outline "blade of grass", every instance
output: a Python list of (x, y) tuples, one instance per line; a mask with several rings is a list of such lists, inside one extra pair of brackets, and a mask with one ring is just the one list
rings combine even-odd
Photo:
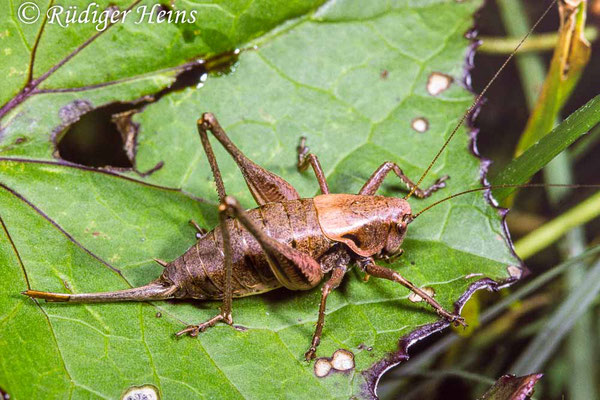
[[(564, 150), (578, 138), (583, 135), (600, 122), (600, 94), (572, 114), (537, 143), (529, 148), (520, 156), (512, 161), (497, 174), (492, 180), (492, 184), (496, 185), (505, 184), (521, 184), (526, 182), (537, 172)], [(494, 197), (499, 201), (504, 200), (515, 189), (508, 188), (493, 190)]]
[(569, 295), (566, 300), (562, 302), (558, 309), (544, 327), (528, 346), (525, 350), (509, 370), (512, 373), (519, 375), (538, 370), (542, 367), (553, 353), (558, 345), (570, 330), (581, 315), (586, 312), (600, 291), (600, 261), (596, 261), (592, 268), (586, 272), (582, 283), (577, 290), (572, 291)]
[(526, 259), (537, 252), (555, 242), (574, 227), (581, 225), (599, 216), (600, 216), (600, 192), (597, 192), (584, 201), (558, 217), (540, 227), (515, 243), (515, 249), (520, 258)]
[[(513, 292), (485, 310), (480, 317), (481, 325), (488, 323), (498, 316), (512, 304), (528, 296), (554, 279), (559, 276), (575, 264), (586, 260), (588, 261), (600, 254), (600, 244), (590, 248), (580, 255), (563, 262), (536, 277), (523, 285)], [(409, 363), (402, 364), (391, 373), (395, 376), (402, 376), (427, 367), (433, 359), (445, 351), (459, 340), (469, 340), (449, 331), (449, 333), (417, 356), (411, 358)]]
[[(594, 347), (592, 341), (592, 316), (589, 312), (581, 317), (568, 338), (568, 357), (573, 370), (574, 379), (567, 379), (568, 391), (572, 399), (577, 400), (581, 399), (590, 400), (599, 399), (594, 383), (595, 372), (594, 353), (588, 350)], [(556, 182), (574, 183), (569, 152), (562, 152), (544, 168), (546, 183)], [(566, 234), (566, 240), (559, 245), (564, 260), (582, 253), (585, 249), (585, 236), (581, 227), (577, 227)], [(529, 25), (526, 15), (522, 12), (524, 8), (520, 7), (512, 11), (518, 12), (510, 15), (503, 13), (504, 24), (509, 32), (520, 28), (527, 30)], [(540, 49), (548, 45), (552, 47), (559, 45), (560, 35), (555, 33), (537, 35), (530, 40), (528, 44), (534, 49)], [(584, 270), (584, 263), (577, 263), (570, 268), (566, 276), (569, 287), (576, 287), (579, 283)], [(565, 188), (557, 188), (547, 187), (548, 196), (554, 208), (558, 207), (559, 200), (570, 191)], [(541, 72), (542, 59), (537, 55), (533, 55), (522, 62), (528, 65), (534, 63), (534, 72)], [(526, 69), (519, 63), (518, 68), (522, 80), (531, 80), (541, 82), (544, 78), (542, 74), (538, 76), (528, 76)], [(597, 38), (598, 33), (595, 27), (585, 28), (584, 35), (592, 42)], [(523, 89), (528, 100), (536, 97), (538, 92), (527, 86)], [(555, 115), (548, 122), (559, 119), (557, 108)], [(579, 21), (581, 30), (584, 21), (582, 17)], [(534, 109), (533, 103), (529, 102), (529, 108)], [(582, 10), (580, 17), (586, 16)]]
[[(569, 397), (574, 400), (598, 400), (598, 393), (595, 385), (596, 369), (596, 354), (593, 350), (595, 346), (595, 340), (593, 332), (593, 312), (587, 312), (581, 316), (573, 328), (567, 339), (567, 358), (573, 372), (572, 377), (567, 380)], [(574, 183), (574, 178), (570, 152), (562, 152), (544, 168), (544, 178), (547, 183), (557, 182)], [(563, 260), (582, 253), (585, 249), (586, 243), (585, 233), (582, 226), (578, 226), (566, 233), (564, 240), (557, 244)], [(576, 263), (569, 270), (565, 277), (567, 286), (571, 291), (576, 290), (581, 285), (585, 270), (585, 263)], [(546, 191), (551, 204), (554, 209), (558, 209), (561, 200), (573, 191), (567, 188), (546, 187)]]
[(582, 138), (574, 144), (570, 151), (573, 158), (577, 161), (586, 156), (589, 151), (600, 141), (600, 124), (591, 130), (589, 134)]
[[(573, 328), (567, 340), (567, 355), (569, 363), (572, 367), (573, 373), (572, 378), (568, 380), (569, 394), (573, 400), (598, 400), (598, 395), (595, 384), (596, 369), (594, 348), (593, 321), (593, 316), (590, 311), (581, 316)], [(562, 152), (544, 168), (545, 181), (549, 183), (554, 182), (574, 183), (571, 156), (569, 152)], [(566, 233), (564, 240), (557, 243), (563, 260), (583, 252), (586, 246), (585, 233), (581, 225)], [(577, 263), (571, 267), (566, 276), (566, 283), (570, 290), (575, 290), (582, 282), (582, 278), (585, 273), (585, 263)], [(572, 192), (571, 189), (547, 187), (548, 197), (554, 209), (557, 209), (561, 200)]]

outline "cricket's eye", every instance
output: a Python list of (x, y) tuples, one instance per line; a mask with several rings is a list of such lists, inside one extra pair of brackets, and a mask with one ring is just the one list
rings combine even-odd
[(396, 225), (397, 232), (402, 234), (403, 233), (406, 231), (406, 224), (403, 222)]

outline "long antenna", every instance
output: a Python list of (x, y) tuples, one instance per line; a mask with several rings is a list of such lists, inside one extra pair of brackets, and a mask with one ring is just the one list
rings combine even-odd
[(580, 188), (600, 188), (600, 184), (502, 184), (498, 185), (490, 185), (482, 187), (476, 188), (453, 194), (447, 197), (433, 203), (420, 211), (416, 214), (411, 215), (413, 220), (426, 211), (438, 205), (456, 197), (462, 196), (462, 195), (479, 191), (495, 189), (506, 188), (523, 188), (546, 187)]
[(485, 87), (472, 104), (463, 115), (459, 122), (455, 127), (448, 138), (440, 149), (424, 172), (405, 198), (406, 199), (410, 198), (415, 191), (420, 185), (438, 159), (463, 123), (479, 103), (489, 88), (494, 82), (522, 45), (533, 32), (552, 7), (556, 4), (558, 0), (553, 0), (543, 13), (534, 24), (527, 34), (523, 37), (519, 43)]

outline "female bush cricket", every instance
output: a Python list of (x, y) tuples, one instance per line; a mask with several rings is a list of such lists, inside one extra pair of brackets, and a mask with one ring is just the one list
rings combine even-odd
[[(419, 214), (413, 214), (407, 200), (413, 193), (419, 197), (427, 197), (445, 185), (445, 177), (439, 180), (427, 190), (418, 187), (446, 146), (442, 148), (416, 184), (406, 177), (397, 165), (389, 162), (384, 163), (376, 170), (357, 195), (330, 193), (317, 157), (309, 152), (302, 139), (298, 151), (298, 169), (303, 170), (311, 166), (317, 178), (322, 194), (311, 199), (300, 199), (295, 189), (281, 178), (262, 168), (244, 156), (229, 139), (213, 115), (206, 112), (198, 123), (198, 130), (213, 173), (221, 203), (219, 210), (220, 225), (214, 230), (203, 235), (198, 242), (180, 257), (169, 263), (159, 262), (166, 267), (161, 277), (145, 286), (116, 292), (83, 294), (60, 294), (27, 290), (26, 295), (51, 301), (85, 302), (129, 300), (155, 300), (179, 298), (223, 299), (220, 313), (203, 323), (190, 326), (177, 333), (195, 335), (221, 321), (232, 325), (232, 298), (262, 293), (282, 286), (291, 290), (308, 290), (317, 286), (329, 272), (331, 275), (323, 287), (317, 325), (310, 347), (305, 356), (308, 361), (314, 357), (323, 329), (327, 297), (340, 283), (351, 264), (356, 263), (369, 275), (394, 281), (407, 287), (426, 301), (443, 317), (458, 324), (465, 324), (460, 316), (445, 310), (430, 296), (405, 279), (396, 271), (375, 264), (374, 259), (392, 258), (401, 254), (401, 247), (408, 225)], [(245, 212), (233, 197), (227, 196), (218, 166), (207, 136), (210, 130), (238, 164), (249, 188), (259, 207)], [(393, 171), (411, 190), (404, 199), (376, 196), (376, 192), (386, 176)], [(487, 86), (447, 139), (447, 144), (486, 91)]]

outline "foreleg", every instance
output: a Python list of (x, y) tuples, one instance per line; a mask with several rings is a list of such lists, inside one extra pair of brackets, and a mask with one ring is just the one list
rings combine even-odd
[(415, 189), (416, 184), (411, 179), (407, 177), (396, 163), (388, 161), (382, 164), (371, 176), (358, 193), (362, 195), (374, 195), (379, 188), (390, 171), (393, 171), (406, 185), (409, 190), (414, 190), (415, 195), (420, 198), (424, 198), (429, 197), (432, 193), (446, 186), (445, 182), (450, 176), (445, 175), (440, 178), (431, 186), (425, 190), (418, 188)]
[(425, 292), (403, 277), (397, 272), (391, 269), (377, 265), (372, 259), (366, 259), (361, 266), (365, 271), (368, 274), (374, 277), (385, 279), (399, 283), (407, 288), (419, 296), (431, 306), (433, 307), (438, 314), (450, 322), (459, 325), (467, 326), (466, 325), (463, 318), (459, 315), (448, 312), (435, 300)]

